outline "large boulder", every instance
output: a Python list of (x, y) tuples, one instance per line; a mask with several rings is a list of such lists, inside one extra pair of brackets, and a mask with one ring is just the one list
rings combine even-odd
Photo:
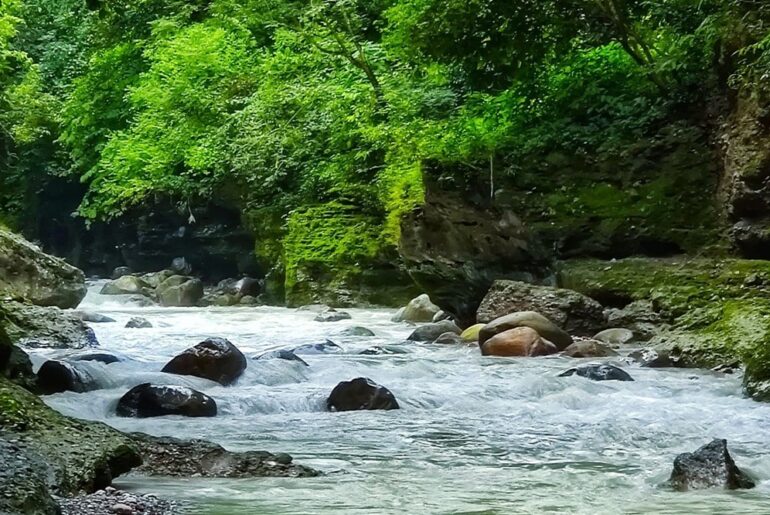
[(676, 490), (681, 491), (710, 488), (744, 489), (753, 488), (756, 484), (750, 477), (738, 468), (727, 449), (727, 441), (723, 439), (716, 439), (701, 447), (693, 453), (684, 453), (677, 456), (674, 461), (674, 466), (668, 483)]
[(480, 329), (478, 342), (480, 346), (487, 340), (497, 334), (518, 327), (529, 327), (535, 330), (544, 338), (553, 343), (561, 350), (566, 348), (573, 343), (572, 337), (547, 318), (538, 313), (530, 311), (525, 311), (510, 314), (503, 316), (492, 321)]
[(177, 415), (191, 417), (212, 417), (217, 415), (217, 406), (214, 400), (201, 392), (186, 387), (161, 385), (153, 385), (149, 383), (144, 383), (134, 387), (121, 397), (116, 408), (116, 415), (123, 417), (145, 418), (172, 415)]
[(162, 372), (181, 375), (188, 375), (206, 378), (226, 386), (235, 382), (246, 368), (247, 364), (245, 356), (234, 344), (223, 338), (209, 338), (195, 346), (187, 349), (167, 363), (163, 368)]
[(106, 283), (99, 292), (103, 295), (126, 295), (137, 294), (151, 296), (152, 292), (152, 286), (147, 282), (137, 276), (129, 275), (124, 275), (117, 279)]
[(86, 370), (79, 368), (76, 364), (58, 360), (47, 360), (40, 368), (37, 373), (37, 386), (40, 393), (48, 395), (67, 391), (71, 391), (80, 393), (93, 390), (98, 388), (96, 381)]
[(521, 326), (499, 333), (488, 339), (480, 346), (481, 354), (487, 356), (526, 357), (532, 357), (543, 356), (557, 353), (558, 349), (554, 344), (544, 339), (532, 328)]
[(54, 306), (62, 308), (75, 308), (86, 295), (85, 279), (83, 272), (60, 259), (46, 254), (36, 246), (17, 235), (0, 226), (0, 296), (43, 306)]
[(580, 340), (572, 344), (563, 351), (564, 356), (575, 358), (592, 358), (616, 356), (619, 354), (608, 345), (600, 341), (588, 339), (589, 340)]
[(430, 323), (417, 327), (407, 338), (407, 340), (421, 342), (430, 341), (434, 341), (443, 334), (449, 332), (454, 333), (459, 335), (461, 332), (460, 328), (451, 320), (443, 320), (439, 322)]
[(547, 253), (531, 236), (522, 221), (511, 211), (473, 205), (469, 200), (443, 191), (439, 182), (434, 180), (439, 174), (426, 170), (424, 176), (426, 183), (425, 204), (402, 218), (399, 245), (399, 252), (409, 274), (418, 286), (443, 310), (451, 314), (460, 326), (467, 327), (476, 322), (476, 310), (494, 281), (502, 278), (529, 281), (534, 281), (547, 274)]
[(162, 282), (156, 289), (156, 294), (159, 302), (162, 306), (173, 307), (190, 307), (195, 306), (204, 294), (203, 284), (200, 280), (195, 278), (175, 275), (170, 277)]
[(4, 302), (0, 299), (0, 310), (6, 313), (6, 330), (8, 335), (13, 342), (29, 347), (44, 348), (84, 348), (98, 345), (94, 331), (89, 327), (75, 314), (55, 307), (42, 307), (10, 301)]
[(529, 284), (524, 282), (505, 280), (499, 280), (494, 282), (477, 311), (477, 320), (481, 323), (487, 323), (502, 316), (515, 312), (534, 311), (543, 315), (560, 327), (571, 333), (585, 336), (592, 335), (606, 325), (602, 306), (594, 300), (573, 290)]
[(425, 293), (411, 300), (405, 307), (400, 309), (392, 319), (395, 322), (402, 322), (402, 321), (418, 323), (427, 322), (432, 322), (435, 316), (441, 311), (439, 307), (432, 303), (429, 296)]
[(400, 409), (394, 396), (388, 389), (367, 378), (360, 377), (347, 381), (340, 382), (332, 391), (327, 400), (327, 408), (331, 411), (377, 410)]
[(558, 375), (564, 377), (575, 375), (596, 381), (616, 380), (621, 381), (633, 381), (633, 379), (627, 372), (616, 366), (608, 364), (588, 364), (569, 369)]

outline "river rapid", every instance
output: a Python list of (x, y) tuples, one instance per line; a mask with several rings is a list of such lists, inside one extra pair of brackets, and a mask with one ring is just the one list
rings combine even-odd
[[(627, 368), (635, 382), (595, 382), (579, 377), (556, 377), (578, 360), (560, 357), (512, 359), (481, 356), (477, 347), (420, 344), (404, 341), (414, 327), (389, 321), (394, 311), (350, 309), (352, 320), (330, 323), (313, 322), (314, 312), (271, 307), (187, 308), (132, 307), (117, 298), (98, 295), (96, 283), (80, 308), (113, 317), (117, 323), (92, 324), (103, 349), (122, 355), (127, 361), (109, 365), (88, 363), (105, 389), (80, 394), (68, 392), (45, 397), (46, 403), (65, 414), (106, 423), (121, 430), (213, 440), (231, 450), (262, 450), (291, 453), (297, 462), (325, 472), (319, 478), (211, 479), (146, 478), (130, 475), (116, 479), (116, 487), (188, 502), (196, 514), (223, 515), (341, 513), (372, 514), (420, 513), (451, 514), (567, 513), (770, 514), (770, 406), (743, 398), (740, 377), (696, 370)], [(311, 367), (284, 360), (252, 361), (236, 385), (227, 388), (202, 379), (159, 373), (164, 364), (179, 352), (213, 335), (229, 339), (250, 358), (269, 350), (332, 340), (345, 349), (341, 353), (302, 355)], [(746, 491), (715, 490), (679, 493), (663, 488), (676, 454), (694, 450), (714, 438), (725, 438), (738, 465), (759, 480), (757, 488)], [(113, 415), (117, 400), (132, 386), (144, 382), (186, 385), (214, 397), (220, 410), (216, 418), (167, 417), (130, 420)], [(339, 381), (365, 376), (391, 389), (403, 409), (391, 411), (328, 413), (324, 400)], [(124, 324), (133, 316), (144, 316), (155, 326), (150, 329), (125, 329)], [(342, 336), (343, 329), (359, 325), (374, 331), (375, 337)], [(376, 345), (393, 347), (399, 353), (384, 355), (360, 355), (363, 350)], [(36, 366), (59, 350), (32, 355)]]

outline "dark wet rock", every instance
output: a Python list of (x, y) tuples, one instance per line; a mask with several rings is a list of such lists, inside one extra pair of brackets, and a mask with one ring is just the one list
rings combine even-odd
[(174, 274), (186, 276), (191, 274), (193, 270), (192, 265), (188, 262), (186, 258), (182, 257), (177, 257), (172, 260), (171, 265), (169, 268)]
[(309, 366), (308, 363), (298, 356), (297, 356), (293, 350), (280, 349), (277, 350), (266, 352), (254, 358), (256, 360), (264, 360), (279, 359), (288, 361), (292, 361), (300, 363), (305, 366)]
[(543, 338), (533, 329), (525, 326), (521, 326), (499, 333), (488, 339), (484, 343), (480, 345), (481, 354), (485, 356), (528, 357), (532, 357), (545, 356), (557, 353), (558, 349), (553, 343)]
[(724, 374), (733, 374), (741, 368), (740, 362), (734, 362), (730, 363), (723, 363), (711, 368), (711, 371)]
[(123, 417), (145, 418), (172, 415), (178, 415), (190, 417), (212, 417), (217, 415), (217, 406), (215, 400), (201, 392), (186, 387), (161, 385), (153, 385), (149, 383), (143, 383), (133, 388), (123, 395), (119, 401), (116, 410), (117, 415)]
[(611, 328), (599, 332), (592, 338), (610, 345), (624, 345), (633, 342), (635, 338), (633, 331), (623, 328)]
[(406, 306), (402, 308), (392, 317), (392, 321), (396, 322), (400, 322), (404, 321), (417, 323), (428, 322), (432, 322), (435, 315), (442, 310), (432, 302), (427, 294), (422, 294), (409, 302)]
[(166, 437), (156, 437), (139, 433), (131, 433), (131, 438), (137, 443), (144, 462), (137, 472), (153, 476), (178, 477), (214, 477), (237, 478), (260, 477), (312, 477), (320, 475), (319, 471), (293, 463), (293, 459), (285, 453), (273, 454), (263, 451), (231, 452), (216, 444), (202, 440), (183, 440)]
[(119, 279), (124, 276), (131, 275), (133, 272), (129, 267), (125, 266), (119, 266), (114, 268), (110, 276), (110, 280), (115, 280)]
[(162, 306), (171, 307), (190, 307), (195, 306), (204, 294), (203, 283), (197, 278), (175, 275), (163, 281), (156, 289), (156, 294), (159, 302)]
[(756, 484), (751, 478), (737, 467), (727, 448), (727, 441), (723, 439), (716, 439), (692, 453), (684, 453), (676, 456), (669, 483), (675, 490), (682, 491), (712, 488), (745, 489), (753, 488)]
[(337, 353), (343, 351), (342, 347), (330, 340), (327, 340), (323, 343), (302, 345), (294, 348), (290, 351), (296, 354), (314, 354)]
[(53, 307), (42, 307), (8, 301), (0, 301), (0, 308), (6, 315), (6, 330), (13, 343), (35, 348), (80, 348), (97, 346), (98, 344), (94, 331), (79, 318), (72, 313)]
[(563, 377), (575, 375), (596, 381), (614, 380), (621, 381), (633, 381), (633, 378), (625, 371), (613, 365), (605, 364), (588, 364), (569, 369), (558, 376)]
[(364, 327), (356, 326), (350, 327), (345, 329), (338, 334), (345, 336), (367, 337), (371, 337), (376, 336), (374, 332)]
[(41, 393), (47, 395), (69, 391), (81, 393), (97, 389), (99, 387), (93, 377), (86, 371), (77, 367), (75, 363), (57, 360), (47, 360), (40, 368), (37, 373), (37, 387)]
[(350, 314), (346, 312), (342, 311), (338, 311), (332, 308), (330, 308), (318, 314), (314, 319), (314, 321), (319, 322), (335, 322), (352, 318)]
[(161, 372), (183, 375), (190, 375), (209, 379), (226, 386), (235, 382), (241, 375), (246, 368), (247, 364), (246, 358), (236, 346), (224, 338), (209, 338), (195, 346), (187, 349), (167, 363), (163, 368)]
[(592, 358), (616, 356), (619, 354), (608, 345), (600, 341), (588, 339), (584, 340), (576, 341), (564, 350), (562, 354), (567, 357), (580, 358)]
[(137, 494), (123, 491), (110, 487), (93, 493), (58, 499), (61, 509), (61, 515), (175, 515), (187, 512), (184, 506), (174, 501), (159, 498), (150, 494)]
[(653, 368), (661, 368), (676, 367), (678, 364), (678, 360), (672, 356), (669, 350), (664, 348), (644, 348), (633, 351), (628, 356), (642, 367)]
[(405, 354), (408, 352), (404, 349), (396, 346), (375, 346), (367, 348), (359, 353), (361, 355), (380, 355), (401, 354)]
[(91, 352), (87, 353), (77, 354), (69, 357), (73, 361), (90, 361), (97, 362), (105, 364), (110, 364), (122, 361), (122, 359), (115, 355), (104, 352)]
[(496, 319), (482, 327), (479, 332), (479, 345), (482, 345), (488, 339), (499, 333), (518, 327), (529, 327), (539, 333), (542, 337), (556, 345), (560, 351), (565, 349), (573, 343), (572, 337), (547, 318), (538, 313), (530, 311), (512, 313)]
[(85, 277), (82, 271), (70, 265), (63, 260), (46, 254), (39, 248), (21, 237), (0, 226), (0, 296), (41, 306), (53, 306), (61, 308), (75, 308), (86, 295)]
[(148, 320), (142, 317), (133, 317), (126, 323), (125, 328), (152, 328), (153, 326)]
[(85, 311), (73, 311), (72, 313), (83, 321), (93, 323), (111, 323), (116, 321), (112, 318), (98, 313)]
[(21, 442), (16, 437), (0, 433), (0, 514), (15, 515), (19, 514), (52, 515), (59, 515), (58, 505), (52, 497), (47, 478), (48, 469), (43, 457), (36, 453)]
[(367, 378), (360, 377), (349, 381), (340, 382), (333, 390), (327, 400), (327, 408), (332, 411), (375, 410), (385, 410), (398, 409), (399, 405), (394, 396), (388, 389)]
[(477, 313), (477, 322), (487, 323), (511, 313), (533, 311), (541, 314), (569, 333), (588, 336), (604, 328), (606, 324), (602, 306), (594, 300), (573, 290), (535, 285), (517, 281), (500, 280), (495, 281), (479, 307)]
[(28, 355), (21, 349), (13, 345), (5, 356), (0, 356), (0, 374), (14, 383), (30, 391), (37, 393), (36, 376), (33, 371), (32, 363)]
[(453, 332), (446, 332), (438, 336), (433, 342), (435, 344), (463, 345), (467, 344), (466, 340), (465, 340), (459, 335)]
[(417, 327), (406, 339), (410, 341), (425, 342), (430, 342), (435, 341), (438, 337), (447, 332), (451, 332), (459, 335), (461, 332), (460, 328), (451, 320), (445, 320), (435, 323), (430, 323)]
[(152, 286), (141, 278), (130, 275), (126, 275), (105, 284), (102, 288), (100, 292), (103, 295), (123, 295), (138, 294), (148, 296), (152, 296)]

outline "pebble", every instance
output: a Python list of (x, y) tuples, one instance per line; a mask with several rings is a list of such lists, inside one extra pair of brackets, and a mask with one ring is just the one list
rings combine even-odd
[(107, 515), (111, 514), (120, 515), (179, 515), (185, 513), (183, 507), (173, 501), (158, 498), (150, 494), (138, 495), (115, 489), (114, 487), (109, 487), (91, 494), (68, 498), (56, 499), (62, 510), (62, 515)]

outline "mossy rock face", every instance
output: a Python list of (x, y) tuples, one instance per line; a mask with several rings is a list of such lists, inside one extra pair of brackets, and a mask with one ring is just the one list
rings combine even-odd
[(759, 400), (770, 400), (770, 273), (770, 261), (727, 259), (720, 260), (698, 259), (648, 259), (636, 258), (610, 262), (602, 261), (568, 261), (560, 264), (559, 279), (562, 286), (577, 290), (607, 305), (618, 306), (634, 301), (651, 300), (654, 308), (669, 325), (652, 339), (651, 345), (667, 346), (683, 365), (706, 367), (739, 361), (746, 366), (745, 382), (747, 393)]

